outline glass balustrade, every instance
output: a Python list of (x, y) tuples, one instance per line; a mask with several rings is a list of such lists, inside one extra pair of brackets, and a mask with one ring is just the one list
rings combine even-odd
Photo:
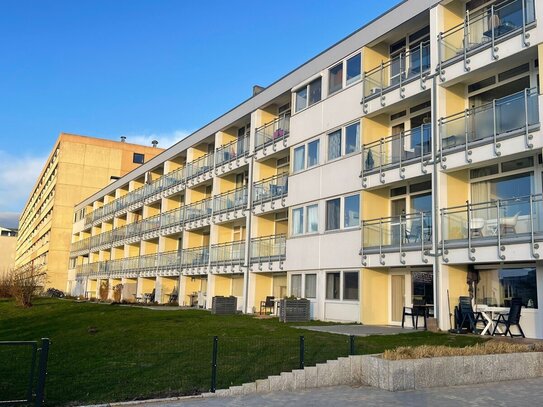
[(243, 264), (245, 257), (245, 241), (242, 240), (220, 244), (211, 245), (210, 260), (211, 264), (219, 265), (238, 264)]
[(249, 136), (245, 136), (224, 145), (216, 149), (215, 156), (217, 166), (223, 165), (235, 160), (239, 158), (247, 155), (249, 150)]
[(181, 265), (186, 268), (207, 266), (209, 259), (209, 246), (203, 246), (199, 247), (187, 249), (183, 249), (181, 253)]
[(213, 208), (214, 214), (218, 214), (240, 209), (243, 209), (247, 207), (247, 203), (248, 191), (247, 187), (243, 187), (217, 195), (213, 199)]
[(288, 174), (280, 174), (263, 180), (258, 182), (254, 183), (253, 198), (253, 204), (260, 204), (277, 199), (280, 199), (286, 197), (288, 193)]
[(214, 153), (209, 153), (199, 158), (198, 158), (187, 164), (186, 169), (186, 176), (187, 180), (193, 179), (193, 178), (203, 174), (209, 171), (213, 168), (214, 164)]
[(421, 245), (430, 244), (432, 240), (432, 218), (430, 212), (420, 212), (391, 217), (382, 218), (363, 221), (362, 227), (363, 235), (363, 248), (401, 248), (407, 246), (413, 246), (420, 248)]
[(286, 255), (286, 235), (280, 234), (282, 235), (274, 235), (256, 238), (251, 239), (250, 256), (251, 262), (263, 262), (268, 261), (270, 262), (284, 260)]
[(189, 222), (204, 219), (211, 216), (212, 211), (213, 199), (211, 198), (207, 198), (200, 201), (185, 206), (185, 222)]
[(261, 149), (276, 142), (284, 139), (288, 137), (290, 132), (290, 113), (279, 117), (273, 121), (262, 126), (256, 129), (255, 136), (255, 150)]

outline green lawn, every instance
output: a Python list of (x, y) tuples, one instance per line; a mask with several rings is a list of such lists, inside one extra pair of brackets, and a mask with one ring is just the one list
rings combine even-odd
[[(45, 336), (52, 340), (46, 389), (47, 405), (72, 405), (191, 394), (208, 390), (210, 385), (213, 335), (219, 336), (218, 369), (218, 388), (239, 384), (297, 368), (299, 363), (299, 335), (305, 335), (305, 356), (306, 366), (347, 355), (349, 350), (349, 337), (295, 329), (274, 319), (258, 320), (249, 316), (215, 316), (206, 311), (192, 310), (159, 311), (140, 308), (76, 302), (68, 300), (39, 299), (31, 309), (16, 308), (12, 301), (0, 300), (0, 340), (36, 340)], [(399, 346), (426, 344), (444, 344), (452, 346), (464, 346), (479, 342), (480, 338), (420, 332), (411, 334), (357, 338), (356, 353), (376, 353)], [(13, 397), (14, 383), (24, 383), (28, 350), (3, 347), (0, 351), (0, 400)]]

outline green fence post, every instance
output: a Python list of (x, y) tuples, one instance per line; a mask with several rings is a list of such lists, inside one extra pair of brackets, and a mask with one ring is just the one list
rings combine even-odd
[(300, 369), (304, 369), (305, 363), (305, 340), (304, 336), (300, 336), (299, 355), (299, 367)]
[(350, 335), (350, 344), (349, 355), (355, 355), (355, 337), (354, 335)]
[(216, 391), (217, 371), (217, 365), (218, 343), (218, 337), (214, 335), (213, 340), (212, 361), (211, 383), (211, 387), (210, 392), (214, 392)]
[(50, 344), (50, 340), (47, 338), (42, 338), (42, 340), (38, 369), (38, 379), (36, 391), (35, 403), (35, 407), (41, 407), (43, 404), (45, 396), (45, 384), (47, 372), (48, 356)]

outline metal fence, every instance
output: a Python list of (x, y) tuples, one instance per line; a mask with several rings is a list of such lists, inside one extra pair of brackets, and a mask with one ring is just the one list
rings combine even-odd
[(47, 368), (50, 340), (44, 337), (41, 342), (35, 341), (0, 341), (0, 381), (0, 405), (6, 405), (10, 406), (21, 405), (32, 405), (39, 407), (43, 405), (44, 401), (45, 381), (47, 373)]

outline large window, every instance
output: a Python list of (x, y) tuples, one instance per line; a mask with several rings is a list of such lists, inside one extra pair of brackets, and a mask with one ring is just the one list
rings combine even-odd
[(340, 63), (333, 67), (329, 69), (329, 95), (341, 89), (343, 85), (343, 63)]
[(360, 203), (360, 195), (359, 194), (347, 197), (345, 197), (344, 203), (344, 227), (346, 228), (351, 227), (355, 227), (360, 225), (359, 213)]
[(505, 267), (502, 268), (478, 270), (479, 282), (476, 286), (475, 290), (476, 302), (490, 306), (510, 307), (512, 298), (521, 298), (523, 306), (529, 308), (538, 308), (536, 267)]
[(307, 148), (307, 166), (308, 168), (319, 164), (319, 147), (320, 143), (318, 139), (308, 143)]
[(359, 138), (360, 138), (359, 133), (360, 126), (359, 122), (354, 124), (350, 125), (345, 128), (345, 154), (348, 154), (359, 151), (359, 147), (360, 143)]
[(341, 272), (335, 272), (333, 273), (326, 273), (326, 299), (335, 299), (340, 300), (340, 280)]
[(316, 288), (317, 278), (316, 274), (306, 274), (305, 277), (305, 297), (308, 298), (316, 298)]
[(343, 272), (330, 272), (326, 274), (326, 299), (331, 300), (359, 300), (359, 273), (356, 271), (352, 272), (348, 270)]
[(305, 167), (305, 146), (301, 146), (294, 149), (293, 171), (294, 172), (302, 171)]
[(326, 231), (340, 229), (340, 198), (330, 200), (326, 201)]
[(309, 233), (317, 233), (318, 231), (318, 206), (319, 205), (315, 204), (307, 207), (307, 223), (306, 232)]
[(302, 296), (302, 275), (300, 274), (293, 274), (291, 277), (291, 295), (301, 299)]
[(292, 231), (292, 235), (299, 235), (304, 233), (317, 233), (319, 228), (318, 209), (318, 204), (313, 204), (306, 207), (302, 207), (296, 208), (292, 210), (292, 225), (293, 229)]
[(321, 100), (321, 91), (322, 81), (320, 77), (307, 85), (299, 89), (295, 93), (295, 107), (297, 112), (304, 109), (309, 106)]
[(360, 124), (357, 122), (328, 134), (328, 161), (336, 159), (343, 155), (347, 155), (356, 152), (360, 151)]

